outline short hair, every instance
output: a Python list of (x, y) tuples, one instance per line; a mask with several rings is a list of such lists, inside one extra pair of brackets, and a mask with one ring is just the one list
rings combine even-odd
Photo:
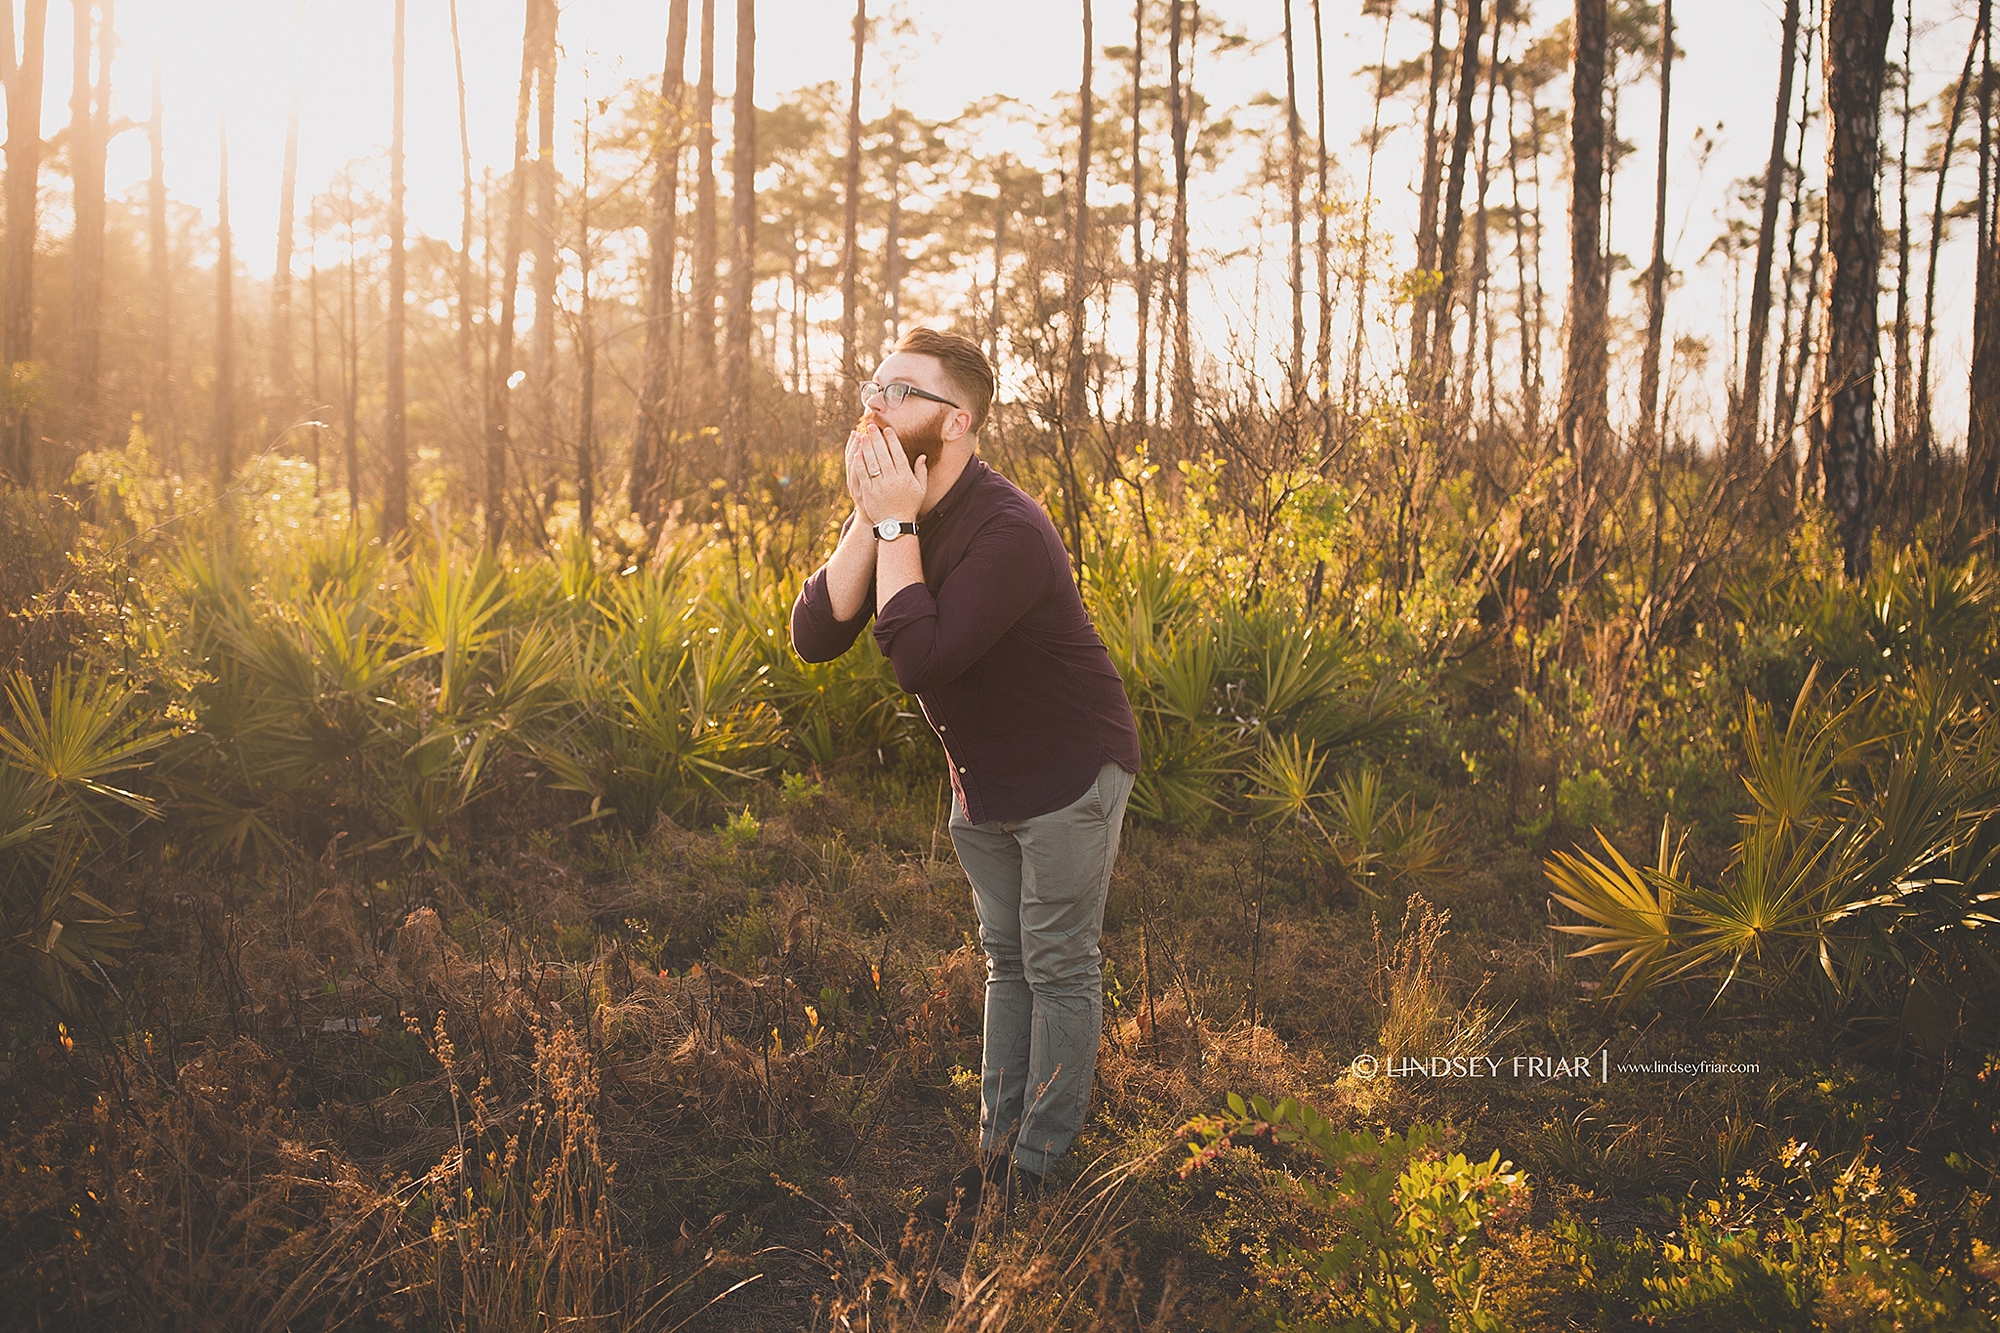
[(928, 356), (938, 361), (946, 378), (962, 399), (962, 405), (971, 415), (971, 432), (976, 435), (986, 420), (995, 393), (996, 379), (991, 363), (977, 342), (961, 334), (925, 327), (914, 327), (902, 335), (893, 350)]

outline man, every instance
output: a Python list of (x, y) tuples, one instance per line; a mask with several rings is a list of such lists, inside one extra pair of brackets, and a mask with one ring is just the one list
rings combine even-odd
[(919, 327), (906, 334), (862, 391), (865, 414), (845, 449), (847, 484), (855, 509), (832, 556), (805, 584), (791, 614), (792, 645), (808, 661), (828, 661), (847, 651), (872, 613), (875, 637), (905, 689), (913, 691), (945, 750), (954, 798), (949, 830), (971, 883), (987, 965), (979, 1161), (920, 1210), (970, 1226), (984, 1187), (1007, 1179), (1031, 1193), (1076, 1136), (1085, 1117), (1102, 1021), (1099, 933), (1126, 803), (1141, 762), (1136, 727), (1123, 684), (1083, 605), (1061, 538), (1041, 506), (977, 457), (978, 436), (994, 395), (994, 371), (976, 342), (958, 335)]

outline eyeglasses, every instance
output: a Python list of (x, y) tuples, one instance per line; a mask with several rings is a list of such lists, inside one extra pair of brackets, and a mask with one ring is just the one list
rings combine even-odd
[(860, 385), (861, 400), (865, 406), (879, 394), (890, 408), (899, 407), (907, 397), (914, 395), (919, 398), (963, 410), (959, 404), (910, 384), (899, 382), (883, 385), (870, 381)]

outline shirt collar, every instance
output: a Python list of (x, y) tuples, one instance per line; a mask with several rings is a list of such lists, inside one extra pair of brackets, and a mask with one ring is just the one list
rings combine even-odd
[(925, 522), (934, 524), (947, 517), (969, 491), (974, 488), (989, 470), (982, 460), (976, 455), (969, 459), (966, 466), (954, 484), (924, 518)]

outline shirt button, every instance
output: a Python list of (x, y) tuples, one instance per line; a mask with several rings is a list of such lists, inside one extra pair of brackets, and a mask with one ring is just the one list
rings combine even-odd
[(967, 771), (966, 767), (960, 766), (958, 770), (961, 774), (965, 774)]

